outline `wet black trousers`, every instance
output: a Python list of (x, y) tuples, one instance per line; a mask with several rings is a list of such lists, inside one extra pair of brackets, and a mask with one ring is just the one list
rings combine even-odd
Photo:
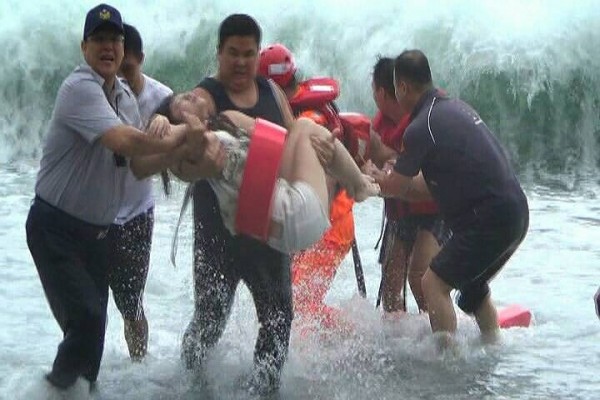
[(30, 209), (26, 224), (27, 242), (41, 281), (44, 291), (52, 312), (64, 335), (57, 352), (51, 371), (46, 378), (57, 387), (65, 388), (71, 386), (80, 375), (91, 382), (96, 382), (103, 352), (106, 322), (106, 311), (108, 295), (108, 280), (107, 276), (108, 244), (106, 238), (106, 227), (91, 225), (71, 216), (36, 197)]
[(241, 280), (246, 284), (252, 294), (260, 326), (255, 347), (254, 361), (258, 371), (276, 386), (287, 355), (293, 314), (290, 263), (290, 257), (275, 250), (260, 242), (245, 236), (232, 237), (223, 225), (216, 198), (208, 183), (202, 181), (195, 184), (193, 195), (195, 230), (194, 276), (195, 290), (195, 312), (184, 336), (182, 347), (182, 356), (188, 368), (199, 366), (207, 350), (217, 343), (224, 330), (233, 302), (236, 289)]

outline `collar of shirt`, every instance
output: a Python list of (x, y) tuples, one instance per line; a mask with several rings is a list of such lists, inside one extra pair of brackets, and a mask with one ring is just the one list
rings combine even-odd
[[(117, 77), (115, 80), (115, 84), (113, 89), (108, 92), (105, 90), (107, 97), (112, 99), (117, 98), (120, 94), (125, 94), (133, 98), (133, 93), (130, 88)], [(104, 90), (105, 79), (95, 71), (86, 63), (81, 63), (75, 70), (75, 72), (86, 73), (91, 75), (98, 83)]]
[(436, 88), (431, 88), (423, 94), (415, 106), (411, 114), (410, 120), (412, 121), (417, 115), (426, 103), (434, 97), (438, 95), (438, 89)]

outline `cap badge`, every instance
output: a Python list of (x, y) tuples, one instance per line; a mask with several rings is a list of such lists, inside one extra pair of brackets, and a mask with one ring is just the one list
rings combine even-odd
[(99, 13), (99, 18), (103, 20), (108, 20), (111, 18), (111, 14), (110, 11), (106, 10), (107, 9), (102, 9)]

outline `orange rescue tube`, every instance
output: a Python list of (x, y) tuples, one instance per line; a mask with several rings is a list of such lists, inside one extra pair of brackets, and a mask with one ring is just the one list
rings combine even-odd
[(236, 216), (236, 232), (248, 235), (265, 242), (267, 241), (271, 216), (271, 209), (275, 184), (277, 180), (284, 147), (285, 138), (287, 132), (284, 128), (263, 119), (257, 118), (248, 151), (246, 163), (239, 192), (238, 205)]

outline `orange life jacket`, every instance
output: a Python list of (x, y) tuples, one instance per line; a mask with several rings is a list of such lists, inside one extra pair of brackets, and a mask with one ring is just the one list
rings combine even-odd
[(322, 77), (317, 78), (312, 78), (299, 83), (297, 90), (293, 98), (289, 100), (290, 104), (293, 109), (300, 108), (318, 108), (324, 104), (334, 101), (339, 96), (340, 90), (338, 81), (332, 78)]
[(370, 137), (371, 121), (367, 116), (359, 113), (344, 112), (339, 114), (340, 119), (343, 127), (343, 137), (342, 141), (359, 166), (361, 166), (366, 160), (370, 158), (369, 152), (370, 142)]
[(351, 245), (355, 237), (355, 233), (354, 220), (352, 211), (354, 203), (354, 200), (348, 196), (345, 190), (341, 190), (333, 200), (330, 209), (330, 216), (331, 228), (324, 234), (323, 239), (343, 247)]
[(296, 92), (289, 102), (296, 117), (307, 117), (324, 126), (332, 132), (337, 131), (341, 133), (342, 127), (337, 109), (333, 102), (339, 95), (339, 83), (335, 80), (331, 78), (312, 78), (298, 84), (298, 87)]
[[(400, 152), (402, 145), (402, 140), (405, 130), (410, 123), (410, 115), (405, 115), (397, 125), (390, 119), (386, 117), (379, 111), (373, 120), (373, 129), (380, 134), (383, 143), (394, 150)], [(407, 202), (402, 200), (392, 199), (385, 199), (386, 214), (389, 219), (397, 219), (409, 215), (437, 214), (439, 211), (437, 204), (433, 201), (411, 202)]]

